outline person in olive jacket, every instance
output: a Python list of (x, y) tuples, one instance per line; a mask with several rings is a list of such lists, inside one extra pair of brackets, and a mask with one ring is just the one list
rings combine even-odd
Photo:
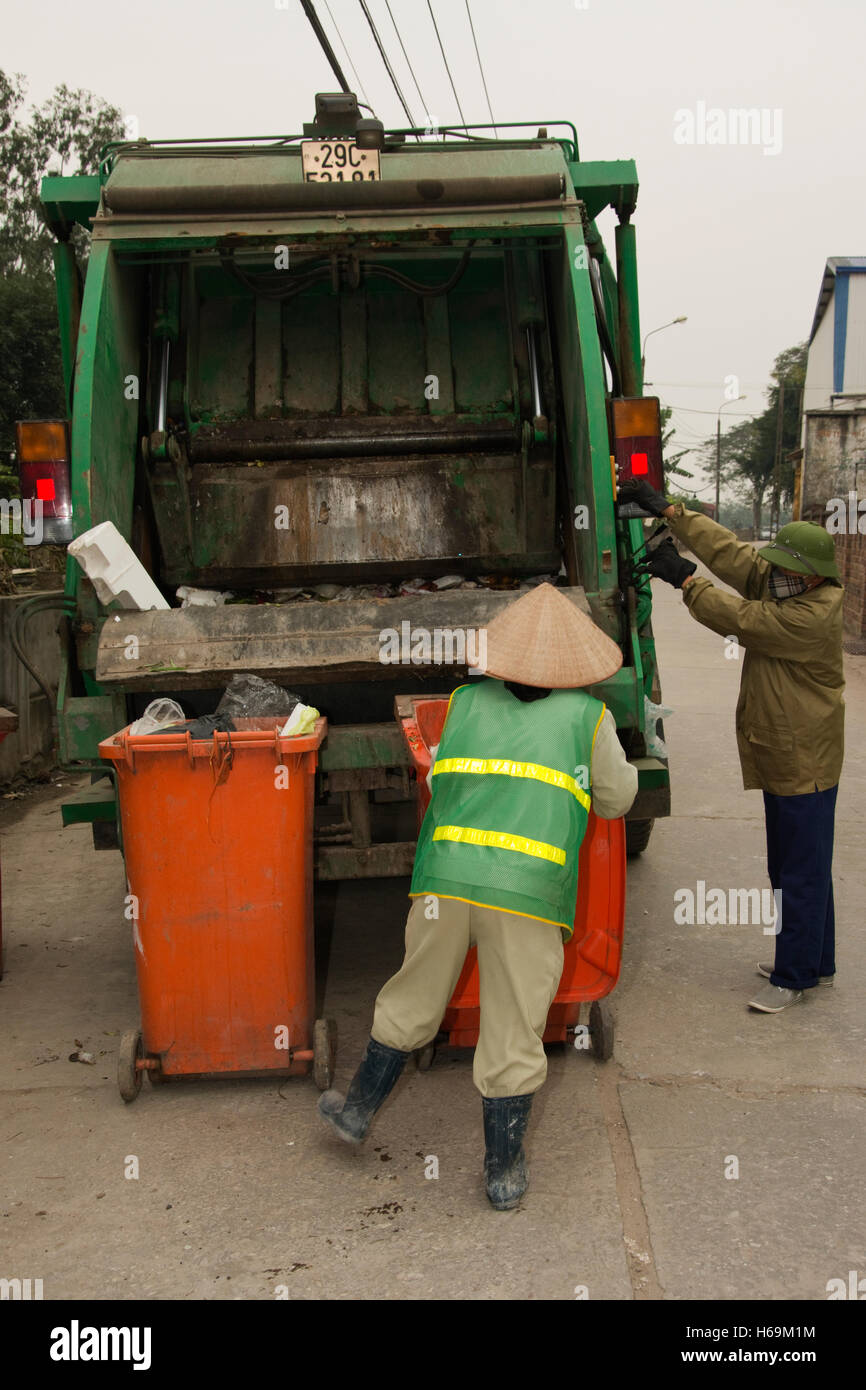
[(647, 511), (666, 520), (671, 531), (721, 580), (735, 589), (741, 598), (721, 591), (679, 554), (670, 536), (649, 554), (647, 571), (681, 589), (688, 611), (699, 623), (724, 636), (734, 636), (745, 650), (735, 724), (745, 789), (761, 789), (764, 797), (769, 877), (773, 888), (781, 891), (781, 925), (777, 924), (775, 964), (758, 964), (758, 972), (769, 981), (748, 1001), (751, 1008), (773, 1014), (804, 998), (804, 991), (833, 980), (835, 972), (835, 919), (831, 873), (836, 799), (844, 752), (844, 722), (842, 640), (842, 592), (832, 538), (822, 526), (796, 521), (781, 528), (773, 542), (759, 552), (710, 518), (669, 502), (643, 481), (621, 487), (619, 500), (635, 501)]

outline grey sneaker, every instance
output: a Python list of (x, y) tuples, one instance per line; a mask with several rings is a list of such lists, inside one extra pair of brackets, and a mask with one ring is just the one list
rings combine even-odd
[(803, 991), (796, 991), (768, 984), (758, 991), (749, 1002), (750, 1008), (766, 1013), (776, 1013), (803, 999)]
[[(756, 968), (759, 974), (764, 977), (769, 979), (773, 972), (773, 965), (758, 963)], [(833, 986), (835, 978), (834, 974), (827, 976), (819, 976), (819, 983)]]

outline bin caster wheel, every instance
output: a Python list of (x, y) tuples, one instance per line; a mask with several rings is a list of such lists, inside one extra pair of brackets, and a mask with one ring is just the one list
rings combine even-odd
[[(147, 1074), (149, 1082), (152, 1087), (161, 1087), (168, 1084), (168, 1078), (162, 1070), (160, 1064), (153, 1068), (147, 1068)], [(155, 1061), (159, 1062), (159, 1058), (154, 1058)]]
[(130, 1103), (136, 1099), (141, 1089), (142, 1081), (142, 1070), (135, 1064), (143, 1058), (143, 1044), (141, 1031), (137, 1029), (127, 1030), (122, 1036), (119, 1047), (117, 1076), (119, 1092), (124, 1102)]
[(436, 1056), (436, 1047), (435, 1042), (431, 1042), (421, 1048), (416, 1050), (414, 1054), (417, 1071), (424, 1072), (429, 1071)]
[(321, 1091), (327, 1091), (332, 1087), (335, 1074), (337, 1046), (337, 1025), (335, 1020), (322, 1018), (315, 1021), (313, 1033), (313, 1077), (316, 1087)]
[(614, 1043), (614, 1021), (609, 1004), (604, 1000), (597, 1000), (592, 1003), (589, 1018), (589, 1030), (592, 1054), (599, 1060), (606, 1061), (612, 1056)]

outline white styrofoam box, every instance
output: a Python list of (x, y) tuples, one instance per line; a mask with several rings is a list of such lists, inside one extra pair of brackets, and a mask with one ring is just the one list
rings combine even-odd
[(164, 598), (156, 585), (112, 522), (105, 521), (87, 531), (70, 543), (67, 549), (77, 560), (93, 584), (100, 602), (106, 605), (116, 599), (123, 608), (143, 611), (153, 609), (169, 609), (170, 605)]

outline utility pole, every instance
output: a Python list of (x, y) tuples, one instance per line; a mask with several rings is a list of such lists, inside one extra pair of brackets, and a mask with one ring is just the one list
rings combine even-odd
[(641, 361), (641, 373), (643, 378), (645, 366), (645, 360), (646, 344), (649, 336), (661, 331), (665, 328), (678, 324), (687, 322), (687, 316), (678, 316), (667, 324), (663, 325), (656, 329), (651, 331), (645, 335), (643, 342)]
[(784, 401), (785, 389), (784, 383), (780, 383), (777, 407), (777, 420), (773, 486), (770, 525), (770, 529), (773, 535), (778, 529), (781, 483), (781, 469)]
[(720, 477), (721, 455), (721, 440), (720, 413), (717, 413), (716, 459), (715, 482), (715, 506), (714, 519), (719, 523), (720, 495)]

